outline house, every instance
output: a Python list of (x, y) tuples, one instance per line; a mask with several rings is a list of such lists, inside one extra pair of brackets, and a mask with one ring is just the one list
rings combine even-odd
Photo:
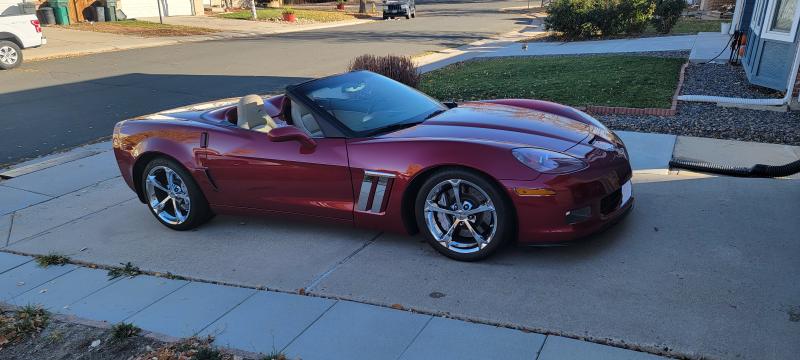
[(800, 17), (800, 0), (737, 0), (737, 8), (733, 21), (737, 30), (741, 31), (746, 37), (742, 62), (749, 81), (757, 85), (785, 92), (791, 80), (797, 79), (798, 35), (798, 21)]
[[(117, 9), (123, 13), (128, 18), (159, 17), (159, 7), (163, 16), (203, 15), (203, 0), (117, 0)], [(104, 4), (103, 0), (98, 1), (92, 0), (73, 0), (68, 2), (69, 8), (70, 20), (73, 22), (91, 20), (89, 8), (97, 3)], [(21, 0), (0, 0), (0, 15), (17, 15), (23, 13), (20, 6)], [(46, 0), (28, 0), (36, 3), (37, 7), (44, 6), (48, 6)]]

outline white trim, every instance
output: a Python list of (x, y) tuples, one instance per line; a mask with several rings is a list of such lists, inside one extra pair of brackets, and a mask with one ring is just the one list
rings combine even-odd
[[(774, 31), (770, 30), (774, 17), (777, 5), (777, 0), (769, 0), (768, 8), (764, 17), (763, 26), (762, 25), (763, 30), (761, 38), (787, 42), (794, 42), (795, 37), (797, 32), (798, 24), (800, 20), (800, 4), (796, 4), (794, 11), (790, 32), (786, 33), (787, 32)], [(793, 0), (797, 3), (800, 3), (800, 0)]]
[(756, 3), (754, 4), (753, 13), (755, 16), (751, 18), (750, 28), (753, 32), (759, 35), (761, 34), (761, 28), (762, 28), (761, 24), (763, 21), (762, 16), (763, 12), (761, 11), (764, 5), (764, 1), (769, 1), (767, 0), (756, 0)]

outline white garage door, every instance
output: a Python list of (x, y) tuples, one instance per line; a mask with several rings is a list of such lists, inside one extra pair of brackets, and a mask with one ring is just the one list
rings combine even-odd
[(151, 17), (155, 17), (159, 16), (158, 7), (160, 4), (164, 16), (192, 15), (192, 0), (120, 0), (120, 8), (128, 18)]

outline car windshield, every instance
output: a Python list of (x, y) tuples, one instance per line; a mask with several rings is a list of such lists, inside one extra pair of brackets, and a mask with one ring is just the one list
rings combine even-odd
[(383, 76), (367, 71), (358, 71), (310, 82), (301, 86), (299, 92), (311, 100), (334, 117), (346, 127), (360, 136), (374, 134), (408, 125), (412, 125), (423, 121), (430, 115), (448, 109), (444, 105), (424, 94), (403, 84)]

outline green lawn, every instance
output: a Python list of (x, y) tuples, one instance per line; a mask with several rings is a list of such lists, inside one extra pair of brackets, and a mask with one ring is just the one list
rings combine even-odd
[(686, 60), (682, 58), (669, 58), (628, 55), (596, 55), (590, 56), (538, 57), (518, 57), (469, 61), (455, 64), (423, 75), (419, 89), (440, 100), (471, 100), (505, 98), (532, 98), (548, 100), (575, 106), (593, 105), (634, 107), (638, 108), (649, 107), (668, 108), (677, 85), (680, 67)]
[[(299, 9), (294, 9), (297, 20), (310, 20), (316, 22), (331, 22), (355, 19), (353, 15), (343, 12), (335, 11), (311, 10)], [(259, 20), (279, 20), (283, 18), (283, 9), (275, 8), (270, 8), (266, 9), (261, 9), (257, 10)], [(243, 10), (238, 12), (218, 14), (217, 16), (225, 18), (236, 19), (250, 20), (252, 15), (250, 10)]]
[[(669, 34), (695, 34), (699, 32), (720, 32), (720, 25), (724, 20), (703, 20), (684, 17), (678, 20), (678, 21)], [(648, 34), (656, 34), (655, 28), (649, 26), (644, 32)]]

